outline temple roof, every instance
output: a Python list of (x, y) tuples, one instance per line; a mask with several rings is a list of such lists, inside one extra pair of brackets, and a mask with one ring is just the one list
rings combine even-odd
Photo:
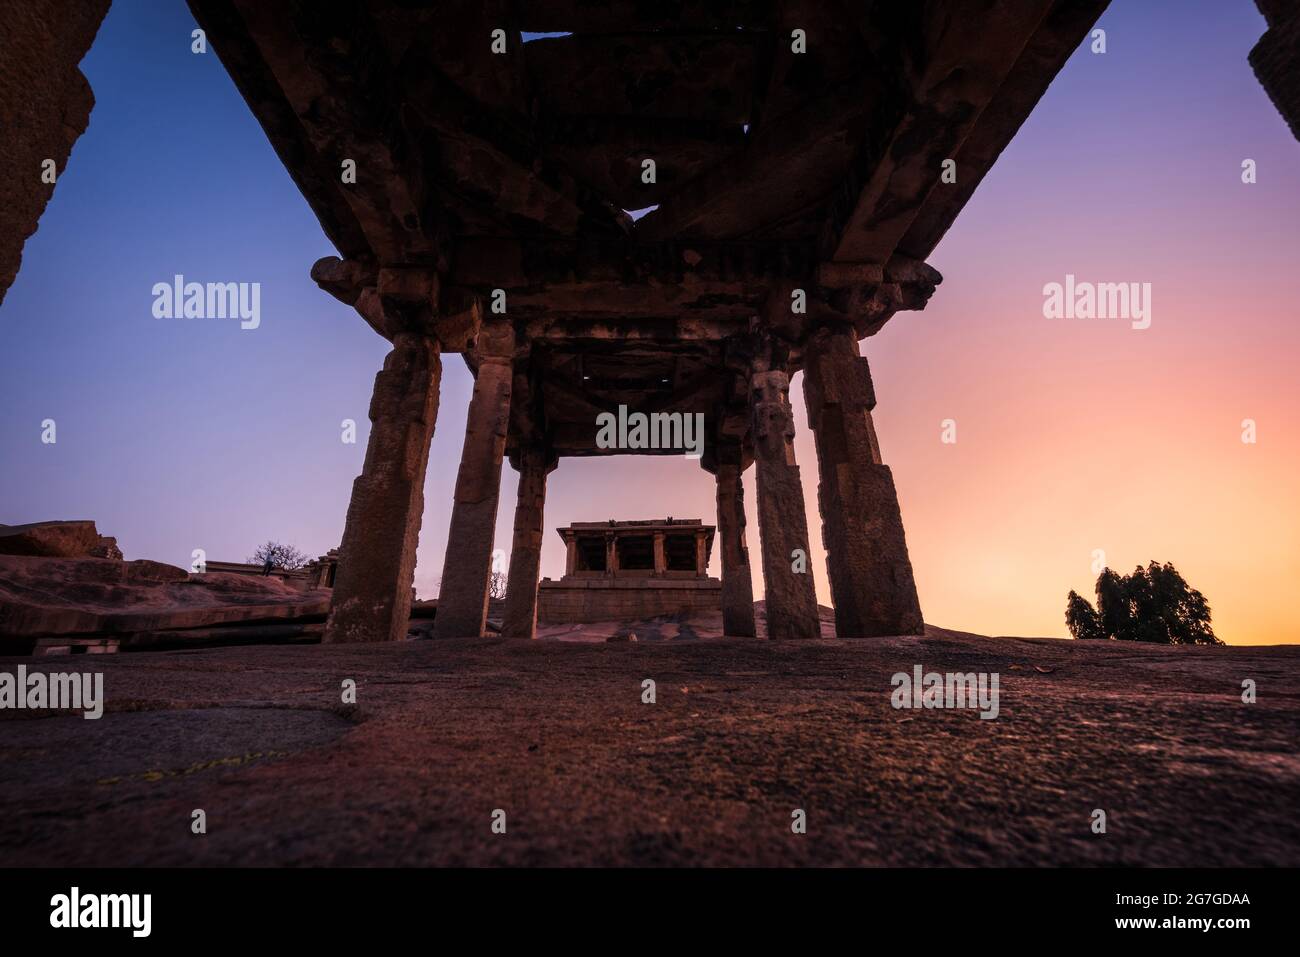
[[(623, 405), (644, 412), (706, 412), (711, 451), (740, 446), (748, 429), (745, 404), (756, 349), (797, 372), (804, 341), (820, 325), (850, 324), (859, 338), (876, 333), (898, 310), (922, 309), (942, 277), (924, 262), (1106, 5), (1107, 0), (992, 0), (877, 2), (845, 0), (499, 0), (320, 2), (310, 0), (189, 0), (192, 11), (340, 256), (318, 261), (312, 277), (390, 339), (403, 330), (429, 335), (477, 369), (476, 338), (490, 298), (500, 295), (517, 342), (508, 450), (544, 444), (558, 455), (612, 454), (595, 446), (595, 416)], [(951, 160), (955, 181), (940, 176)]]

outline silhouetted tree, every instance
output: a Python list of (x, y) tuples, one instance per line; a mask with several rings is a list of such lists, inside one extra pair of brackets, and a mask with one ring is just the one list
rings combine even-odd
[(1102, 639), (1140, 641), (1168, 644), (1222, 644), (1211, 629), (1211, 614), (1207, 601), (1199, 591), (1191, 588), (1172, 564), (1152, 562), (1145, 568), (1138, 566), (1129, 576), (1122, 576), (1108, 568), (1099, 575), (1096, 585), (1097, 608), (1073, 591), (1068, 594), (1066, 622), (1074, 639)]
[(1072, 590), (1069, 592), (1066, 614), (1066, 623), (1074, 639), (1102, 639), (1106, 637), (1099, 616), (1088, 601)]
[(504, 572), (493, 571), (490, 576), (489, 589), (489, 597), (493, 600), (500, 600), (505, 598), (507, 589), (507, 576)]
[(248, 559), (248, 563), (263, 566), (269, 561), (274, 567), (286, 570), (295, 570), (302, 567), (308, 563), (309, 559), (307, 555), (291, 545), (269, 541), (258, 547), (253, 556)]

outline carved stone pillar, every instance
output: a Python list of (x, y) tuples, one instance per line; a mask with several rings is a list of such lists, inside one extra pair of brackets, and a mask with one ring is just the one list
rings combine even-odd
[(519, 484), (507, 591), (504, 603), (502, 637), (532, 639), (536, 637), (537, 607), (547, 474), (554, 468), (555, 462), (543, 449), (524, 449), (518, 455)]
[(923, 623), (892, 473), (882, 462), (871, 415), (875, 399), (866, 358), (859, 355), (856, 337), (849, 327), (819, 330), (806, 344), (804, 388), (810, 426), (815, 434), (820, 480), (818, 489), (823, 541), (835, 611), (837, 636), (842, 638), (922, 634)]
[(667, 567), (666, 563), (665, 544), (665, 534), (661, 531), (656, 531), (653, 536), (654, 558), (654, 577), (663, 577)]
[(434, 638), (479, 637), (484, 633), (488, 606), (492, 555), (498, 504), (501, 467), (507, 434), (512, 385), (513, 331), (508, 322), (499, 321), (483, 325), (477, 344), (479, 364), (469, 411), (461, 462), (458, 473), (434, 631)]
[(615, 534), (607, 531), (605, 540), (606, 552), (606, 577), (613, 577), (618, 569), (619, 564), (618, 560), (617, 541)]
[(695, 564), (697, 577), (707, 577), (707, 539), (705, 531), (697, 531), (695, 535)]
[(745, 533), (746, 522), (744, 508), (742, 471), (740, 464), (719, 464), (717, 471), (717, 513), (719, 546), (721, 565), (721, 597), (724, 634), (730, 636), (752, 637), (756, 634), (751, 571)]
[(572, 576), (577, 568), (577, 548), (575, 536), (570, 532), (566, 532), (564, 537), (566, 545), (566, 576)]
[(757, 482), (757, 497), (764, 577), (768, 638), (820, 638), (820, 624), (812, 570), (808, 560), (809, 545), (803, 491), (793, 445), (794, 425), (788, 397), (789, 380), (786, 371), (759, 368), (750, 376), (750, 403)]
[(424, 505), (423, 490), (431, 439), (436, 423), (441, 366), (439, 346), (435, 341), (410, 333), (396, 335), (382, 370), (377, 374), (369, 414), (372, 424), (362, 474), (355, 480), (345, 526), (331, 608), (323, 639), (327, 643), (403, 640), (407, 633), (417, 545)]

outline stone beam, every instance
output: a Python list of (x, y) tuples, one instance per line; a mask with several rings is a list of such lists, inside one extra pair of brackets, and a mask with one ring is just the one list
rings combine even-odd
[[(625, 242), (479, 239), (467, 238), (456, 242), (447, 283), (484, 296), (497, 288), (507, 292), (509, 313), (528, 322), (530, 330), (571, 330), (576, 338), (587, 337), (581, 328), (585, 323), (592, 339), (628, 335), (657, 339), (726, 337), (742, 330), (733, 323), (746, 323), (771, 300), (773, 287), (806, 289), (810, 318), (820, 309), (830, 311), (826, 318), (850, 319), (863, 328), (878, 329), (895, 309), (921, 309), (942, 277), (932, 267), (898, 256), (884, 265), (869, 263), (816, 263), (809, 246), (801, 243), (725, 241), (649, 241)], [(660, 323), (643, 331), (616, 326), (619, 319)], [(793, 340), (805, 334), (799, 320), (792, 319), (783, 334)]]
[(769, 21), (772, 0), (676, 0), (670, 3), (647, 3), (642, 0), (606, 0), (597, 4), (586, 0), (526, 0), (517, 5), (516, 17), (520, 29), (531, 32), (613, 33), (628, 30), (632, 24), (643, 30), (705, 31), (765, 28)]
[(864, 138), (825, 225), (822, 248), (828, 260), (883, 263), (891, 256), (932, 190), (939, 184), (943, 160), (954, 157), (1053, 5), (1052, 0), (991, 0), (981, 6), (978, 16), (960, 5), (928, 3), (920, 15), (922, 53), (907, 64), (909, 88), (903, 110), (887, 135)]
[[(194, 0), (192, 7), (200, 20), (225, 8), (227, 16), (211, 19), (219, 34), (208, 38), (220, 55), (236, 21), (252, 41), (270, 79), (291, 109), (317, 161), (312, 165), (352, 212), (375, 259), (384, 262), (433, 261), (438, 255), (439, 206), (416, 147), (397, 113), (403, 93), (386, 57), (374, 55), (383, 47), (368, 12), (356, 4), (317, 4), (304, 0), (288, 0), (270, 4), (255, 0)], [(356, 163), (355, 183), (344, 183), (342, 163), (350, 159)], [(249, 105), (258, 113), (259, 100), (252, 99)]]
[(441, 187), (464, 202), (492, 212), (504, 232), (529, 231), (570, 235), (581, 232), (614, 237), (625, 235), (631, 220), (602, 196), (555, 164), (543, 164), (530, 127), (523, 118), (513, 119), (510, 114), (486, 109), (447, 79), (419, 48), (410, 49), (399, 67), (403, 93), (422, 128), (423, 154), (443, 173), (438, 177)]
[[(0, 67), (0, 117), (4, 117), (0, 137), (0, 196), (0, 303), (17, 275), (25, 242), (35, 231), (57, 181), (66, 168), (73, 145), (86, 128), (94, 102), (93, 92), (78, 66), (90, 46), (109, 7), (109, 0), (91, 0), (71, 5), (61, 0), (31, 0), (6, 6), (0, 25), (3, 63)], [(52, 178), (46, 175), (46, 161), (53, 161)]]
[(338, 250), (348, 257), (372, 257), (373, 253), (365, 231), (342, 190), (340, 160), (320, 154), (299, 121), (294, 108), (270, 68), (257, 41), (253, 38), (234, 0), (186, 0), (196, 20), (205, 31), (209, 42), (262, 128), (294, 183), (310, 204), (328, 238)]
[(765, 122), (751, 131), (747, 147), (690, 179), (665, 198), (663, 205), (637, 222), (636, 232), (643, 239), (661, 240), (673, 238), (740, 239), (818, 204), (841, 181), (852, 158), (867, 113), (884, 88), (876, 77), (864, 73), (843, 82), (776, 121)]
[(818, 263), (812, 241), (764, 242), (691, 240), (657, 240), (640, 235), (625, 240), (463, 237), (455, 244), (447, 282), (482, 289), (501, 288), (510, 290), (614, 280), (630, 286), (651, 281), (658, 283), (709, 284), (719, 287), (758, 289), (761, 283), (779, 279), (802, 279), (814, 276)]
[[(547, 117), (541, 131), (541, 155), (574, 171), (582, 180), (626, 210), (637, 210), (658, 204), (686, 181), (746, 146), (747, 136), (740, 125), (721, 126), (701, 120), (628, 116), (559, 115)], [(656, 175), (654, 183), (644, 183), (642, 162), (649, 157), (655, 159)]]
[(477, 292), (460, 288), (443, 288), (439, 273), (430, 267), (410, 266), (378, 268), (373, 263), (330, 256), (318, 260), (312, 267), (311, 276), (320, 288), (344, 303), (354, 307), (377, 333), (390, 341), (401, 332), (415, 332), (437, 339), (444, 352), (463, 352), (470, 348), (482, 324), (482, 304)]
[(675, 31), (626, 37), (617, 33), (596, 35), (574, 33), (567, 36), (540, 40), (524, 46), (524, 56), (531, 85), (548, 115), (585, 114), (611, 116), (662, 117), (702, 120), (738, 129), (750, 119), (754, 86), (755, 45), (751, 34), (734, 29), (706, 35), (685, 35)]
[(434, 630), (434, 638), (481, 637), (485, 628), (489, 594), (492, 555), (499, 496), (501, 464), (507, 438), (513, 374), (514, 331), (509, 321), (496, 320), (483, 326), (477, 345), (477, 373), (468, 415), (462, 457), (458, 473)]
[(1055, 78), (1107, 7), (1109, 0), (1057, 0), (1026, 45), (990, 103), (983, 109), (978, 121), (955, 154), (957, 182), (952, 184), (940, 184), (930, 192), (898, 246), (899, 253), (920, 261), (929, 256), (1005, 148), (1023, 124)]
[(437, 343), (417, 334), (399, 334), (376, 379), (370, 410), (372, 425), (362, 472), (354, 483), (340, 551), (340, 563), (323, 640), (327, 644), (405, 639), (407, 632), (418, 538), (423, 512), (423, 491), (430, 444), (436, 423), (441, 364)]
[(892, 473), (882, 461), (871, 415), (875, 399), (866, 358), (859, 355), (855, 334), (849, 326), (820, 329), (804, 346), (804, 389), (810, 427), (814, 431), (819, 467), (819, 504), (822, 521), (822, 536), (835, 610), (837, 638), (923, 634), (923, 624)]

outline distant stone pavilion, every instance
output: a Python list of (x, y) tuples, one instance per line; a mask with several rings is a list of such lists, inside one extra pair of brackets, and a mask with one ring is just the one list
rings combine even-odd
[(715, 611), (721, 609), (721, 580), (708, 577), (708, 564), (716, 528), (697, 519), (667, 519), (659, 520), (580, 522), (556, 530), (567, 546), (566, 573), (558, 582), (543, 578), (539, 590), (538, 620), (548, 623), (586, 622), (648, 618), (684, 612)]

